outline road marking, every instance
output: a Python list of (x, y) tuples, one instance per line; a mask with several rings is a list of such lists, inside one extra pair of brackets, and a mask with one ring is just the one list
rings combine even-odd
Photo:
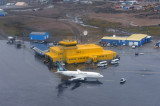
[(115, 80), (105, 80), (103, 81), (109, 82), (113, 82)]
[[(122, 72), (135, 73), (148, 74), (160, 74), (160, 72), (146, 72), (134, 71), (114, 71), (117, 72)], [(145, 71), (145, 70), (144, 69), (144, 71)]]

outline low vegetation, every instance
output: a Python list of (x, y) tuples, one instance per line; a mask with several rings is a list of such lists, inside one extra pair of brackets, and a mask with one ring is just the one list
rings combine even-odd
[(148, 34), (152, 36), (152, 35), (155, 36), (160, 36), (160, 26), (143, 26), (141, 27), (131, 27), (124, 29), (128, 31), (128, 32), (135, 33), (141, 33)]
[(89, 19), (91, 18), (87, 18), (83, 20), (85, 21), (84, 22), (85, 24), (95, 26), (101, 28), (116, 28), (121, 26), (121, 23), (117, 23), (119, 22), (115, 23), (103, 20), (95, 19), (93, 18)]
[(84, 19), (85, 24), (94, 26), (104, 29), (104, 31), (101, 32), (101, 34), (105, 34), (106, 33), (107, 35), (107, 30), (105, 33), (105, 30), (105, 29), (110, 28), (116, 29), (120, 29), (130, 33), (139, 33), (148, 34), (152, 36), (152, 35), (155, 36), (160, 36), (160, 26), (156, 25), (158, 26), (149, 26), (135, 27), (131, 26), (129, 27), (125, 27), (120, 24), (122, 23), (117, 23), (109, 22), (104, 20), (100, 20), (92, 18), (91, 19), (87, 18), (86, 19), (85, 21)]

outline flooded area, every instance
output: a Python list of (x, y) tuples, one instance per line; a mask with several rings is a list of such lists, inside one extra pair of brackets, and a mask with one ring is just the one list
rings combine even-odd
[[(65, 67), (69, 70), (79, 69), (83, 71), (92, 71), (101, 73), (105, 77), (98, 81), (89, 81), (78, 83), (74, 82), (74, 83), (61, 82), (61, 77), (54, 73), (57, 69), (49, 70), (48, 68), (41, 59), (34, 56), (34, 52), (30, 49), (29, 42), (25, 42), (26, 47), (18, 49), (13, 45), (6, 44), (7, 41), (3, 40), (0, 40), (0, 68), (0, 106), (61, 106), (65, 105), (72, 106), (119, 106), (160, 106), (160, 91), (159, 93), (160, 85), (160, 49), (153, 49), (153, 42), (144, 45), (144, 46), (134, 49), (130, 47), (107, 47), (103, 48), (115, 51), (120, 55), (120, 61), (119, 65), (115, 66), (110, 65), (104, 69), (96, 67), (96, 64), (92, 65), (78, 64), (78, 66), (72, 65), (68, 65)], [(120, 85), (120, 81), (121, 77), (126, 79), (126, 83)], [(144, 55), (135, 56), (135, 52), (144, 53)]]

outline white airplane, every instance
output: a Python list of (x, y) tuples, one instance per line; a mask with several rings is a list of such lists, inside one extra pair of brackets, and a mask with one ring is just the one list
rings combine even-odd
[(98, 81), (98, 78), (102, 78), (104, 76), (99, 73), (95, 72), (88, 72), (80, 71), (78, 68), (77, 71), (59, 71), (59, 68), (56, 73), (70, 77), (71, 77), (73, 78), (69, 79), (69, 81), (80, 80), (87, 80), (87, 78), (97, 79)]

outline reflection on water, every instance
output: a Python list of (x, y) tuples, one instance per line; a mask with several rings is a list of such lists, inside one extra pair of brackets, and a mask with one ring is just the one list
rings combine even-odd
[(60, 96), (67, 88), (71, 90), (74, 90), (78, 88), (83, 84), (85, 84), (91, 86), (97, 86), (103, 84), (103, 83), (97, 80), (98, 81), (80, 81), (78, 80), (74, 81), (62, 80), (60, 84), (58, 84), (57, 89), (58, 89), (58, 93), (57, 96)]

